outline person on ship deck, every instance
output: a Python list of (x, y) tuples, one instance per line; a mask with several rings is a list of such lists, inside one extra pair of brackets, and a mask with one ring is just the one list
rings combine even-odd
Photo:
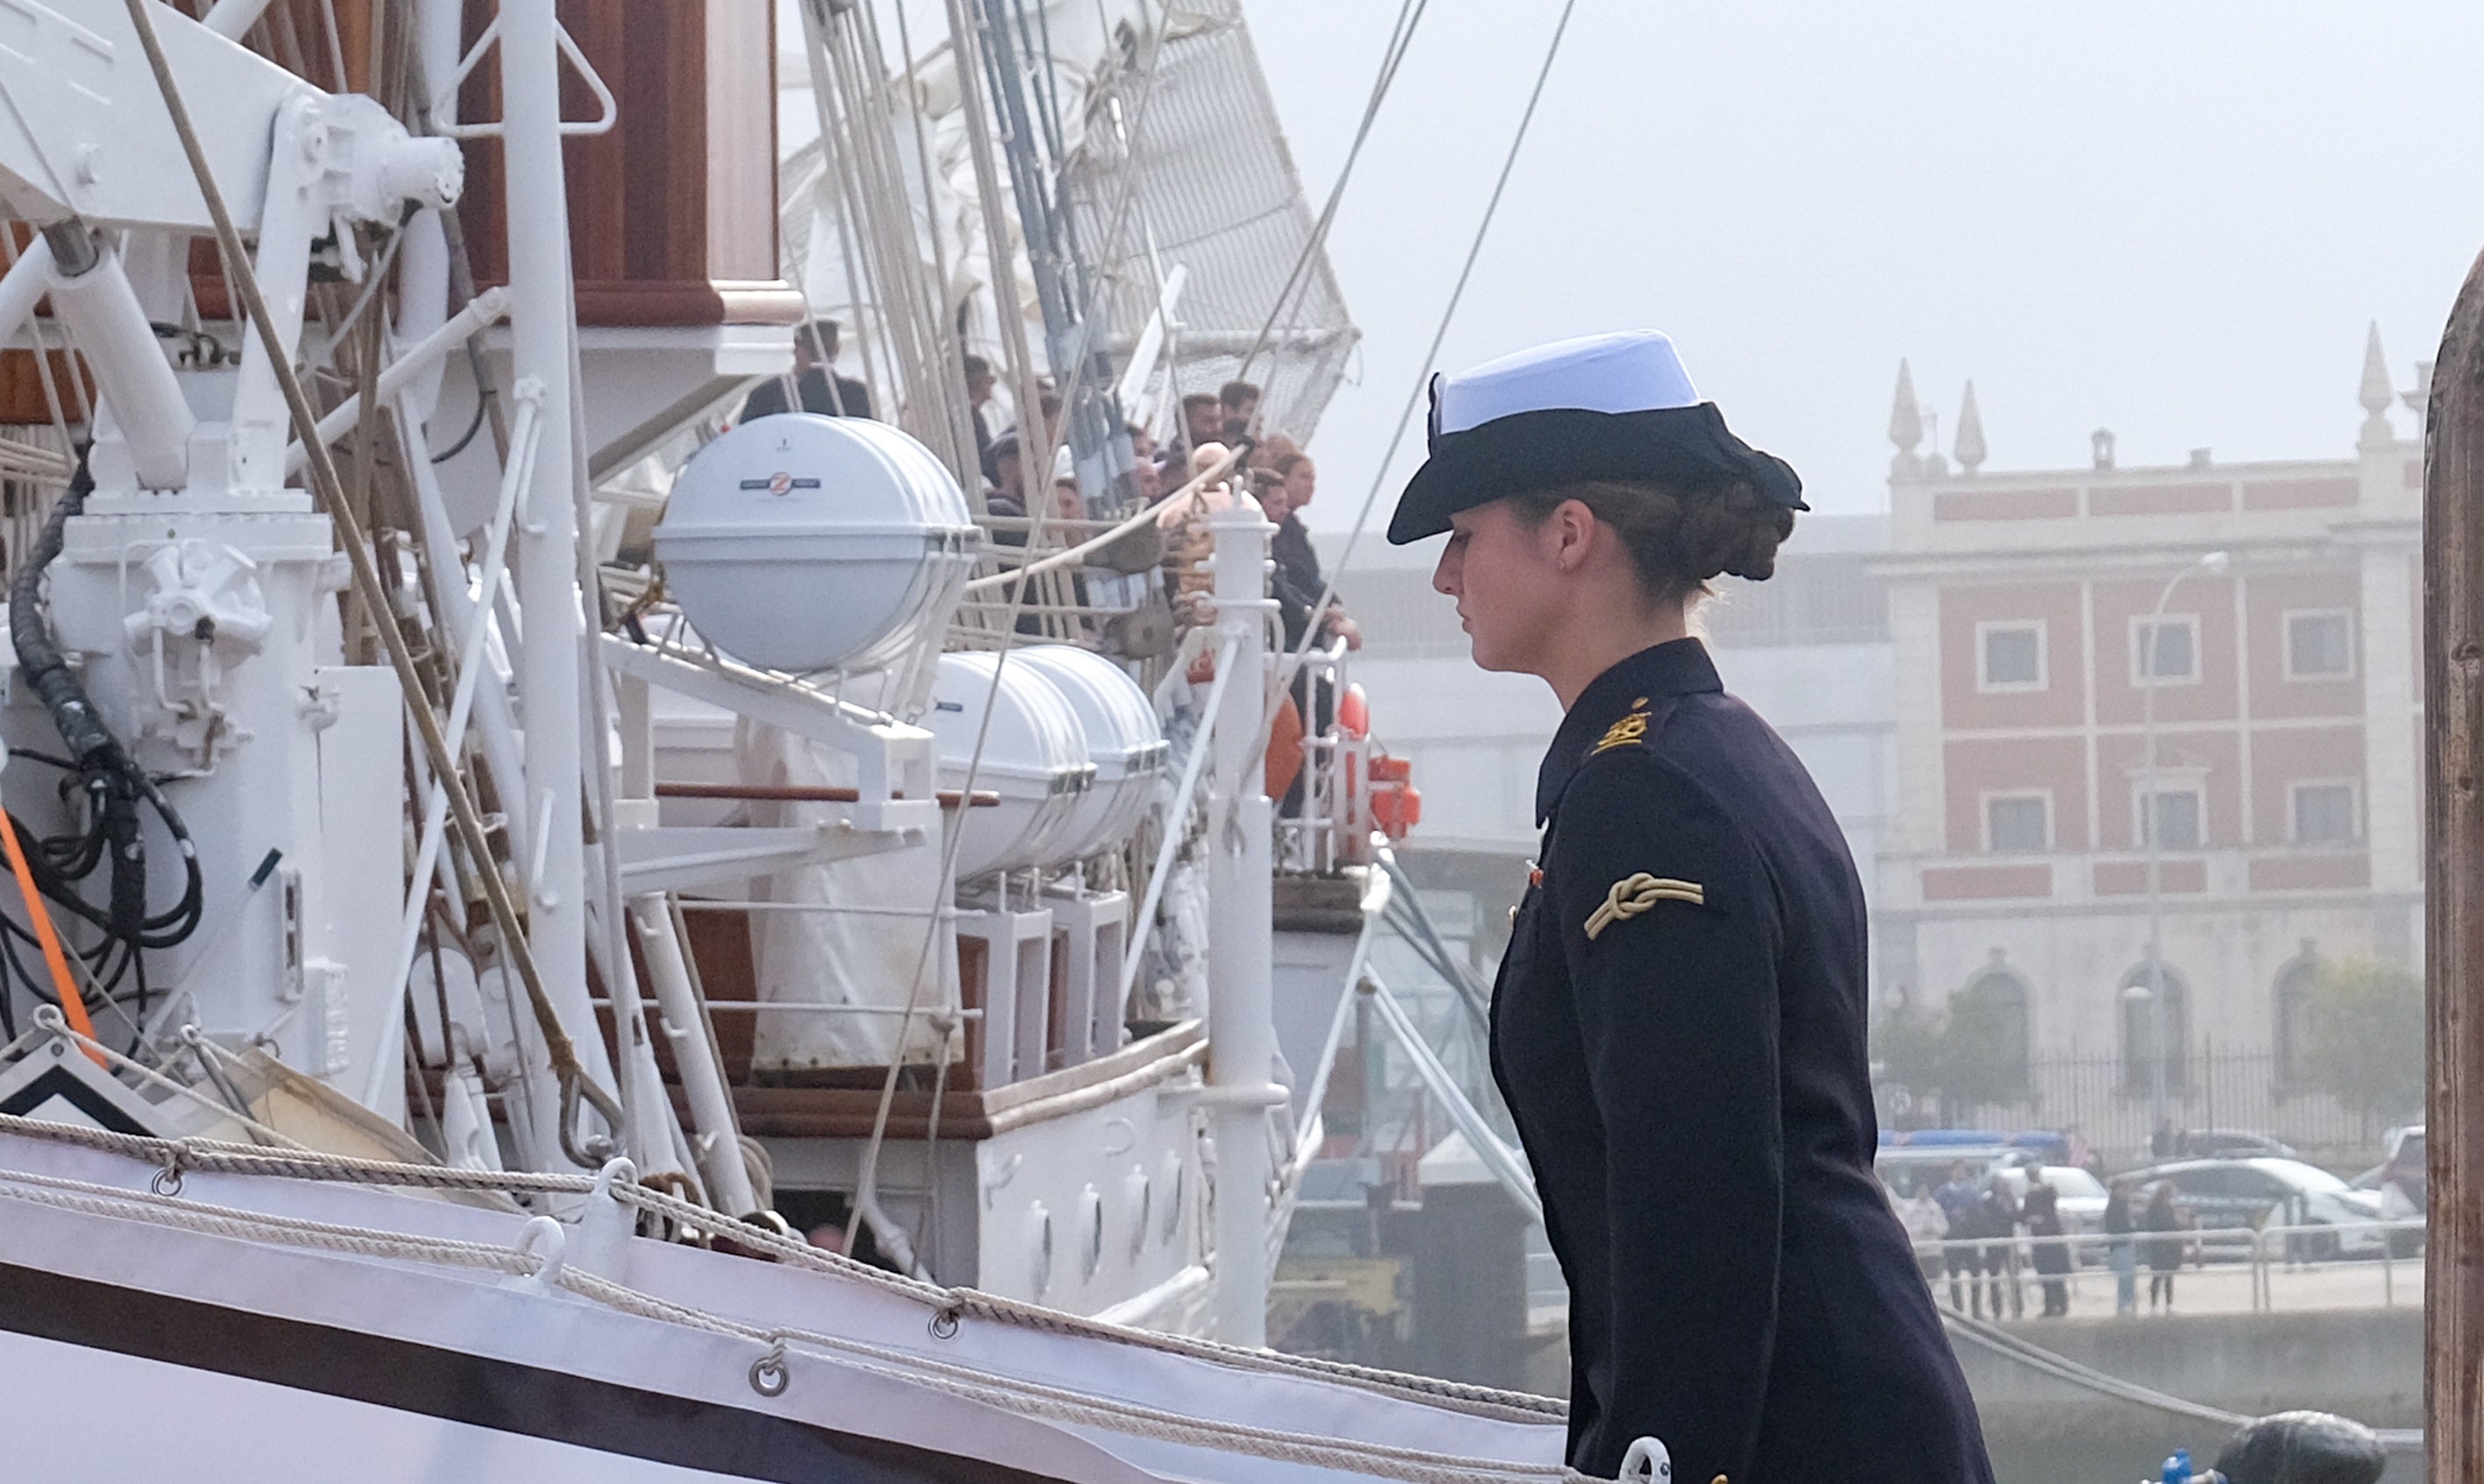
[(789, 379), (798, 393), (799, 410), (825, 416), (874, 418), (870, 391), (860, 380), (836, 373), (834, 367), (840, 352), (840, 326), (835, 320), (815, 319), (797, 328), (794, 339), (794, 368), (790, 377), (770, 378), (753, 389), (743, 403), (739, 420), (745, 421), (793, 410), (787, 384)]

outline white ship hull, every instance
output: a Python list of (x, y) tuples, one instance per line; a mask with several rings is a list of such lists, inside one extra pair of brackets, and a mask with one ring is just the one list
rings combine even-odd
[(191, 1170), (164, 1196), (161, 1166), (39, 1134), (0, 1133), (0, 1198), (10, 1237), (0, 1268), (0, 1371), (40, 1427), (14, 1431), (12, 1472), (25, 1478), (416, 1480), (682, 1479), (1239, 1481), (1558, 1478), (1563, 1424), (1549, 1403), (1160, 1338), (853, 1268), (811, 1270), (627, 1235), (629, 1212), (591, 1194), (550, 1242), (538, 1217), (339, 1183)]

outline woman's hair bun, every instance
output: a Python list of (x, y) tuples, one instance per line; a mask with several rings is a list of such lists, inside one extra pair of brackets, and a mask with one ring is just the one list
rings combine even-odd
[(1768, 580), (1773, 573), (1777, 548), (1791, 534), (1795, 512), (1758, 491), (1752, 484), (1740, 481), (1687, 499), (1675, 540), (1674, 564), (1688, 582), (1703, 582), (1720, 573), (1755, 581)]
[(1706, 582), (1721, 574), (1761, 581), (1773, 575), (1777, 548), (1793, 529), (1795, 512), (1744, 480), (1689, 489), (1639, 483), (1587, 482), (1515, 497), (1521, 515), (1530, 526), (1539, 524), (1566, 499), (1577, 499), (1617, 533), (1647, 598), (1660, 604), (1707, 594)]

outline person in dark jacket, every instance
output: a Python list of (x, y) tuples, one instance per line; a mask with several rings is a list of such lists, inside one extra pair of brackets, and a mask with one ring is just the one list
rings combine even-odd
[(2117, 1180), (2110, 1185), (2101, 1224), (2107, 1238), (2108, 1262), (2116, 1277), (2116, 1312), (2118, 1316), (2136, 1313), (2136, 1257), (2133, 1235), (2136, 1226), (2131, 1208), (2128, 1181)]
[(840, 327), (836, 321), (820, 319), (798, 326), (794, 337), (794, 374), (761, 382), (746, 397), (739, 420), (742, 422), (797, 409), (788, 394), (789, 380), (798, 397), (798, 410), (825, 416), (872, 418), (874, 414), (868, 390), (860, 380), (836, 373), (834, 365), (839, 354)]
[(2063, 1317), (2068, 1314), (2068, 1287), (2066, 1280), (2073, 1268), (2072, 1255), (2065, 1239), (2066, 1228), (2058, 1208), (2058, 1193), (2050, 1185), (2038, 1181), (2031, 1184), (2022, 1211), (2024, 1228), (2032, 1242), (2033, 1266), (2039, 1277), (2043, 1298), (2042, 1317)]
[(1877, 1135), (1866, 1063), (1866, 913), (1856, 873), (1833, 814), (1791, 748), (1750, 709), (1727, 695), (1688, 614), (1717, 574), (1765, 579), (1802, 501), (1792, 469), (1732, 438), (1713, 404), (1698, 402), (1666, 337), (1639, 332), (1551, 345), (1434, 381), (1429, 453), (1391, 518), (1393, 543), (1450, 533), (1433, 585), (1456, 600), (1480, 667), (1542, 676), (1567, 710), (1538, 774), (1535, 809), (1545, 839), (1493, 992), (1491, 1061), (1538, 1182), (1549, 1235), (1571, 1290), (1569, 1464), (1587, 1474), (1613, 1477), (1636, 1439), (1658, 1440), (1685, 1484), (1772, 1484), (1820, 1479), (1989, 1484), (1991, 1470), (1969, 1394), (1905, 1238), (1872, 1173)]
[(1984, 1251), (1984, 1265), (1987, 1278), (1993, 1320), (2004, 1318), (2006, 1297), (2008, 1318), (2023, 1318), (2023, 1292), (2016, 1237), (2020, 1215), (2019, 1203), (2005, 1178), (1997, 1173), (1989, 1176), (1981, 1201), (1980, 1234), (1989, 1239)]
[(1933, 1193), (1949, 1224), (1945, 1253), (1952, 1309), (1982, 1315), (1982, 1248), (1973, 1240), (1982, 1236), (1982, 1196), (1963, 1160), (1951, 1165), (1948, 1179)]
[(2138, 1224), (2145, 1235), (2141, 1240), (2142, 1255), (2150, 1270), (2148, 1300), (2149, 1312), (2157, 1312), (2160, 1300), (2166, 1312), (2173, 1310), (2174, 1276), (2180, 1265), (2184, 1242), (2179, 1234), (2183, 1223), (2174, 1202), (2174, 1190), (2170, 1182), (2160, 1181), (2153, 1189)]

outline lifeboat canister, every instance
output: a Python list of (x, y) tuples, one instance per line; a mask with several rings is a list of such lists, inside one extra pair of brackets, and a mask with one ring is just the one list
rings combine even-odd
[[(1069, 829), (1095, 774), (1084, 730), (1068, 700), (1038, 667), (982, 650), (942, 654), (933, 685), (932, 704), (920, 722), (935, 735), (941, 788), (998, 793), (997, 807), (962, 808), (954, 816), (964, 834), (958, 854), (957, 877), (1068, 860)], [(983, 749), (968, 777), (980, 734)], [(987, 706), (992, 714), (987, 730), (983, 722)]]
[(1025, 664), (1053, 682), (1075, 712), (1087, 738), (1088, 755), (1096, 769), (1094, 785), (1079, 803), (1059, 846), (1064, 858), (1082, 858), (1112, 849), (1131, 836), (1153, 800), (1157, 776), (1165, 767), (1170, 748), (1146, 691), (1124, 670), (1101, 655), (1070, 644), (1024, 646), (1012, 652), (1010, 665)]
[(678, 477), (653, 540), (669, 589), (699, 633), (745, 664), (796, 673), (885, 666), (918, 644), (933, 644), (957, 605), (980, 538), (958, 482), (925, 446), (897, 428), (866, 419), (787, 414), (752, 419), (701, 447)]

